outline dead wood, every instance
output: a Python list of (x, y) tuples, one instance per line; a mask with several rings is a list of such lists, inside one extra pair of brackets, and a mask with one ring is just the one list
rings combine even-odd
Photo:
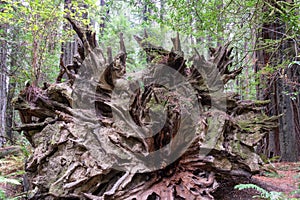
[[(240, 101), (237, 95), (224, 93), (223, 85), (241, 73), (242, 68), (230, 71), (233, 59), (229, 45), (211, 49), (211, 57), (206, 59), (196, 51), (194, 56), (190, 59), (192, 66), (187, 68), (178, 33), (172, 40), (174, 46), (172, 51), (150, 44), (145, 31), (145, 38), (133, 36), (147, 55), (148, 67), (142, 73), (126, 74), (126, 50), (122, 33), (120, 36), (120, 52), (113, 58), (111, 48), (107, 48), (107, 57), (96, 43), (95, 34), (67, 16), (82, 43), (78, 50), (80, 59), (76, 60), (76, 70), (66, 66), (59, 75), (56, 83), (42, 89), (32, 86), (26, 87), (14, 101), (15, 109), (19, 111), (23, 123), (16, 130), (23, 131), (34, 147), (34, 152), (26, 165), (26, 169), (31, 191), (29, 199), (179, 199), (214, 199), (213, 192), (219, 187), (218, 180), (232, 180), (238, 177), (250, 178), (252, 174), (259, 173), (263, 162), (253, 149), (266, 133), (276, 126), (273, 119), (260, 112), (266, 102), (250, 101)], [(61, 83), (62, 73), (67, 73), (70, 80)]]

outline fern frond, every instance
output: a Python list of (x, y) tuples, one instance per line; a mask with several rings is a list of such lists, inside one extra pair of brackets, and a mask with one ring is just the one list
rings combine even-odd
[(259, 192), (261, 194), (258, 196), (254, 196), (253, 198), (257, 197), (266, 199), (271, 200), (282, 200), (286, 199), (283, 193), (281, 192), (272, 191), (270, 192), (254, 184), (239, 184), (234, 187), (234, 189), (242, 190), (245, 189), (253, 189)]
[(236, 189), (240, 190), (247, 189), (254, 189), (262, 194), (267, 193), (269, 192), (264, 189), (254, 184), (240, 184), (238, 185), (237, 185), (233, 188)]

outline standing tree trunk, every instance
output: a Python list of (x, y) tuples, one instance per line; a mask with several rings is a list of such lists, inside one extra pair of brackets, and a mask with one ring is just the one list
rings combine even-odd
[(12, 100), (15, 94), (15, 90), (16, 84), (15, 82), (9, 82), (8, 87), (7, 100), (6, 117), (6, 134), (8, 139), (13, 143), (14, 143), (13, 126), (13, 118), (14, 114), (13, 109)]
[[(7, 44), (6, 40), (1, 40), (0, 43), (0, 147), (3, 145), (6, 140), (6, 126), (5, 128), (6, 120), (7, 98), (7, 50)], [(3, 38), (6, 38), (7, 25), (5, 24), (0, 24), (0, 29), (3, 30)]]
[[(300, 114), (298, 106), (296, 106), (299, 101), (299, 84), (298, 69), (295, 65), (291, 65), (283, 62), (287, 61), (292, 62), (296, 55), (292, 51), (295, 47), (290, 40), (285, 40), (286, 24), (282, 22), (280, 13), (275, 10), (274, 18), (274, 22), (267, 22), (263, 24), (258, 37), (262, 39), (263, 44), (267, 44), (268, 41), (282, 41), (276, 45), (271, 46), (272, 50), (268, 49), (257, 51), (258, 60), (256, 69), (258, 73), (262, 70), (268, 71), (267, 70), (272, 68), (276, 68), (281, 65), (286, 65), (279, 68), (272, 73), (262, 75), (258, 92), (258, 98), (265, 100), (267, 99), (271, 100), (270, 104), (267, 107), (267, 113), (270, 115), (282, 115), (278, 120), (279, 126), (266, 136), (266, 141), (265, 152), (268, 157), (279, 156), (284, 161), (297, 161), (300, 155), (299, 148), (299, 137), (300, 133), (299, 128)], [(270, 4), (275, 8), (277, 7), (276, 0)], [(271, 12), (269, 8), (265, 7), (264, 10), (265, 13)]]
[[(14, 143), (13, 126), (13, 122), (14, 114), (12, 102), (14, 95), (15, 97), (16, 82), (17, 81), (12, 78), (9, 78), (8, 85), (7, 101), (6, 120), (6, 133), (9, 140), (13, 143)], [(17, 56), (19, 49), (19, 44), (12, 44), (10, 53), (11, 55), (10, 63), (10, 68), (16, 67), (17, 66), (16, 59), (19, 57)], [(15, 32), (17, 31), (12, 28), (11, 33), (14, 42), (17, 33)], [(12, 69), (9, 70), (12, 71)]]

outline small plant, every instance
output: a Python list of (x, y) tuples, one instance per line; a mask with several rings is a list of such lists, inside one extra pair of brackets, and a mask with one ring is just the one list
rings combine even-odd
[[(5, 186), (7, 184), (18, 186), (22, 185), (21, 184), (20, 180), (20, 176), (24, 174), (25, 173), (24, 168), (24, 160), (25, 154), (21, 154), (16, 156), (12, 155), (8, 156), (4, 158), (0, 159), (0, 183)], [(3, 188), (1, 189), (0, 187), (0, 199), (3, 200), (16, 200), (26, 196), (26, 194), (24, 193), (16, 193), (14, 197), (8, 197)]]
[(22, 184), (18, 181), (20, 180), (9, 178), (7, 178), (3, 176), (0, 176), (0, 183), (3, 183), (8, 184), (6, 183), (16, 185), (20, 185)]
[(290, 167), (288, 166), (282, 166), (278, 167), (278, 170), (285, 171), (289, 171), (290, 169)]
[[(9, 178), (7, 178), (3, 176), (0, 176), (0, 183), (10, 184), (15, 185), (20, 185), (22, 184), (18, 181), (20, 180)], [(7, 200), (17, 200), (18, 198), (19, 197), (11, 198), (7, 198), (4, 190), (0, 189), (0, 199)]]
[(1, 188), (0, 190), (0, 199), (5, 199), (6, 197), (5, 193)]
[(282, 178), (285, 176), (276, 172), (264, 172), (264, 174), (266, 177), (275, 178)]
[(260, 194), (259, 196), (255, 196), (252, 198), (260, 198), (270, 200), (283, 200), (287, 199), (283, 193), (274, 191), (270, 191), (270, 192), (254, 184), (239, 184), (234, 187), (234, 189), (242, 190), (245, 189), (253, 189), (259, 192)]
[(293, 195), (300, 194), (300, 173), (299, 173), (293, 178), (297, 180), (298, 180), (298, 189), (297, 189), (291, 193)]

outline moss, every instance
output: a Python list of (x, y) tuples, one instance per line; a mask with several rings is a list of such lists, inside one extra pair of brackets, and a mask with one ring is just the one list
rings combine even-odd
[(241, 120), (237, 121), (237, 124), (241, 130), (243, 130), (247, 132), (252, 132), (253, 128), (254, 128), (253, 126), (253, 122), (249, 120)]
[(248, 157), (249, 156), (245, 153), (244, 153), (243, 149), (244, 151), (242, 144), (241, 145), (240, 141), (236, 141), (233, 145), (233, 149), (234, 153), (238, 155), (243, 159), (247, 159)]
[(259, 106), (263, 106), (270, 103), (270, 100), (255, 100), (254, 103), (255, 101), (255, 105)]
[(213, 163), (215, 167), (225, 170), (229, 170), (228, 171), (232, 169), (232, 165), (231, 163), (227, 158), (223, 157), (224, 158), (216, 159), (215, 159), (214, 163)]

